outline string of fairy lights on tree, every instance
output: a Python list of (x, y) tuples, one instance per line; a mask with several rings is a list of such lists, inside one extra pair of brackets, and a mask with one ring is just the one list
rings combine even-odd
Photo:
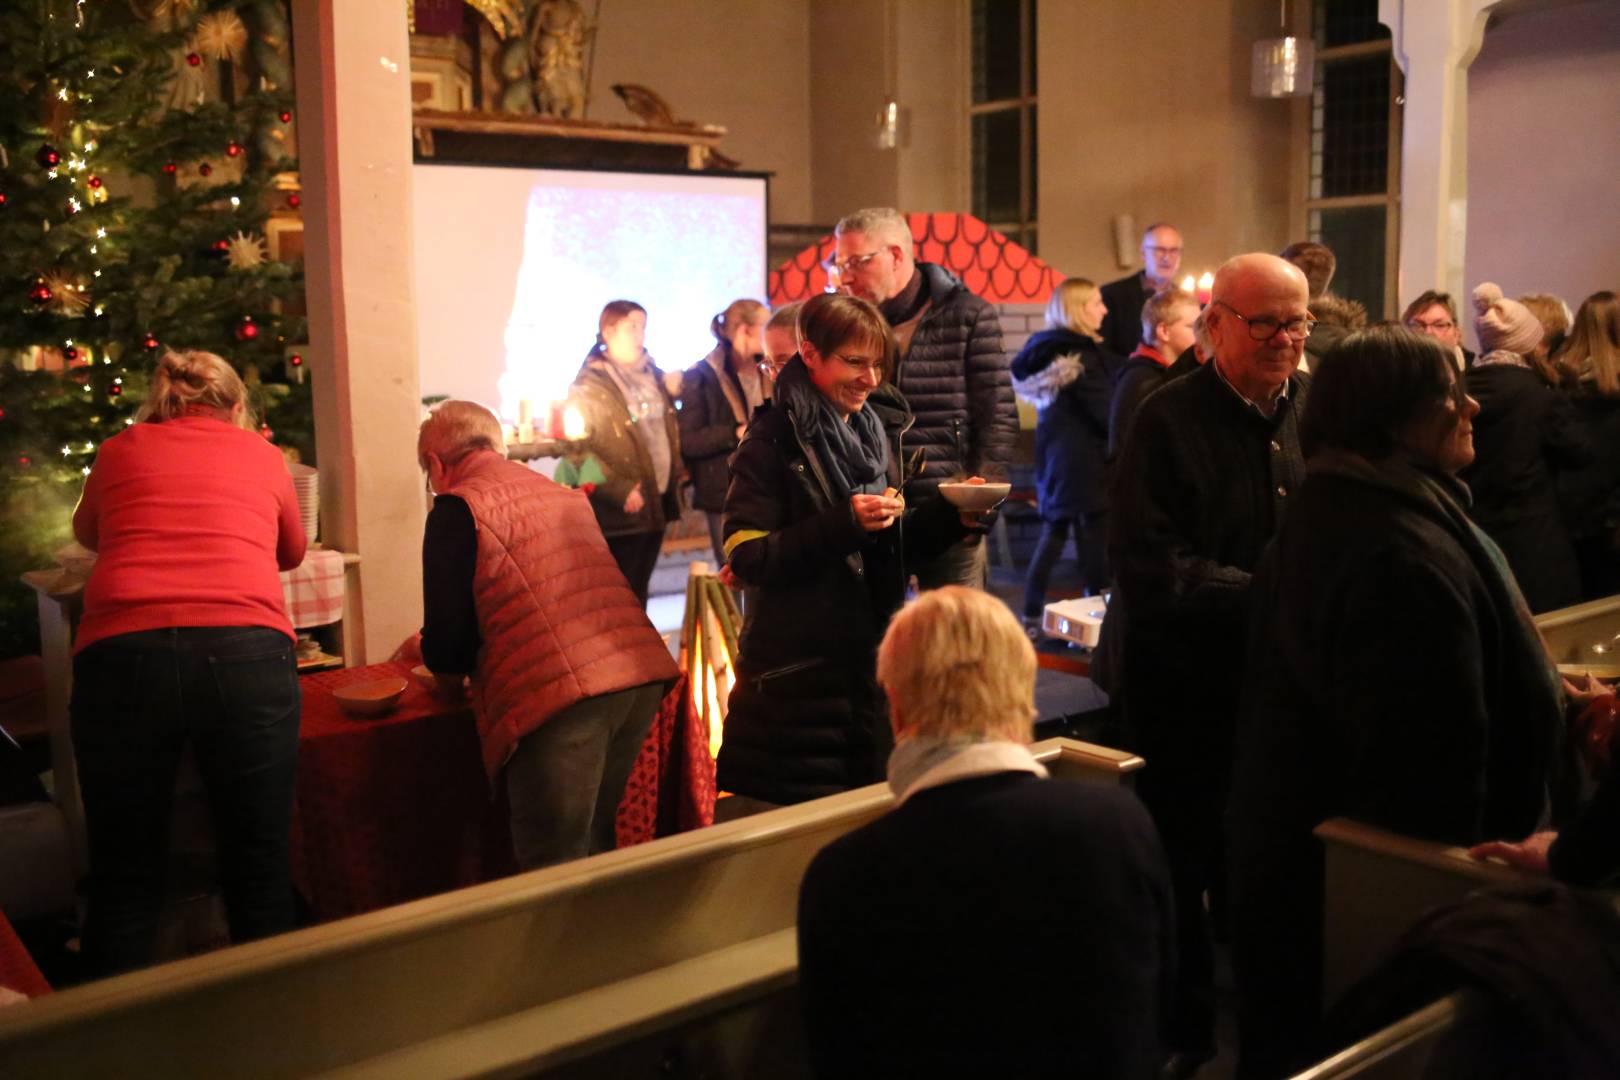
[[(312, 440), (308, 388), (287, 375), (303, 364), (302, 268), (270, 257), (268, 222), (297, 220), (288, 20), (283, 0), (37, 0), (0, 7), (0, 183), (0, 503), (9, 527), (0, 532), (0, 620), (14, 625), (17, 574), (48, 563), (50, 550), (67, 541), (70, 510), (100, 442), (130, 424), (155, 360), (168, 348), (199, 348), (225, 356), (247, 375), (269, 437), (305, 444)], [(0, 657), (17, 651), (0, 630)]]

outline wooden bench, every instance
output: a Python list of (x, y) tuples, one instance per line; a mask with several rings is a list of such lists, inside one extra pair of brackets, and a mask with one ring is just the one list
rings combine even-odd
[[(38, 1076), (199, 1075), (238, 1071), (268, 1078), (338, 1072), (369, 1076), (626, 1075), (634, 1062), (699, 1061), (706, 1076), (800, 1075), (805, 1069), (796, 1013), (795, 905), (802, 872), (821, 846), (883, 813), (893, 800), (885, 784), (875, 786), (76, 988), (0, 1012), (0, 1056), (7, 1080)], [(1142, 758), (1101, 747), (1055, 738), (1032, 747), (1055, 776), (1109, 784), (1129, 783)]]
[(1294, 1076), (1291, 1080), (1419, 1080), (1430, 1077), (1438, 1080), (1475, 1073), (1460, 1073), (1451, 1068), (1459, 1052), (1466, 1057), (1467, 1047), (1459, 1045), (1472, 1034), (1469, 1018), (1479, 1016), (1477, 1000), (1465, 992), (1451, 994), (1358, 1042), (1318, 1064)]

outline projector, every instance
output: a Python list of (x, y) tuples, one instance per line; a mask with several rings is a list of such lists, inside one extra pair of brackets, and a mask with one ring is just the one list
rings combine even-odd
[(1106, 596), (1094, 596), (1055, 602), (1044, 606), (1042, 629), (1049, 636), (1066, 640), (1085, 648), (1095, 648), (1099, 642), (1107, 604)]

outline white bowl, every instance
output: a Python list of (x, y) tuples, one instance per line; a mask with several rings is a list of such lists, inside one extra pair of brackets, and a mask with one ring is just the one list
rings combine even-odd
[(352, 714), (364, 716), (375, 716), (384, 714), (394, 707), (408, 686), (407, 680), (397, 675), (380, 679), (333, 688), (333, 696), (341, 708)]
[(1010, 492), (1011, 484), (1004, 482), (989, 482), (978, 484), (963, 482), (947, 482), (939, 485), (939, 493), (962, 511), (980, 512), (991, 510), (1005, 500)]

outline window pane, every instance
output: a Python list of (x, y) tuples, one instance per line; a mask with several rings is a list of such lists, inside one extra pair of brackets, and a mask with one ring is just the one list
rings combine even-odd
[(987, 222), (1020, 220), (1020, 140), (1019, 109), (1011, 108), (994, 112), (977, 114), (972, 117), (972, 202), (974, 215)]
[(1390, 61), (1385, 55), (1319, 64), (1319, 108), (1313, 110), (1313, 148), (1319, 132), (1322, 158), (1319, 170), (1313, 160), (1312, 195), (1318, 197), (1385, 193), (1387, 184), (1390, 77)]
[(1021, 45), (1019, 0), (974, 0), (972, 10), (972, 100), (974, 104), (1019, 97), (1019, 68)]
[(1028, 158), (1027, 175), (1029, 187), (1029, 220), (1038, 220), (1038, 194), (1039, 190), (1038, 153), (1037, 106), (1031, 105), (1028, 111)]
[(1312, 23), (1318, 47), (1330, 47), (1390, 38), (1390, 31), (1377, 21), (1377, 0), (1315, 0)]
[(1361, 302), (1368, 311), (1369, 322), (1375, 322), (1384, 317), (1386, 226), (1386, 206), (1312, 210), (1309, 215), (1310, 238), (1331, 248), (1337, 259), (1337, 267), (1331, 286), (1333, 292), (1343, 297)]

